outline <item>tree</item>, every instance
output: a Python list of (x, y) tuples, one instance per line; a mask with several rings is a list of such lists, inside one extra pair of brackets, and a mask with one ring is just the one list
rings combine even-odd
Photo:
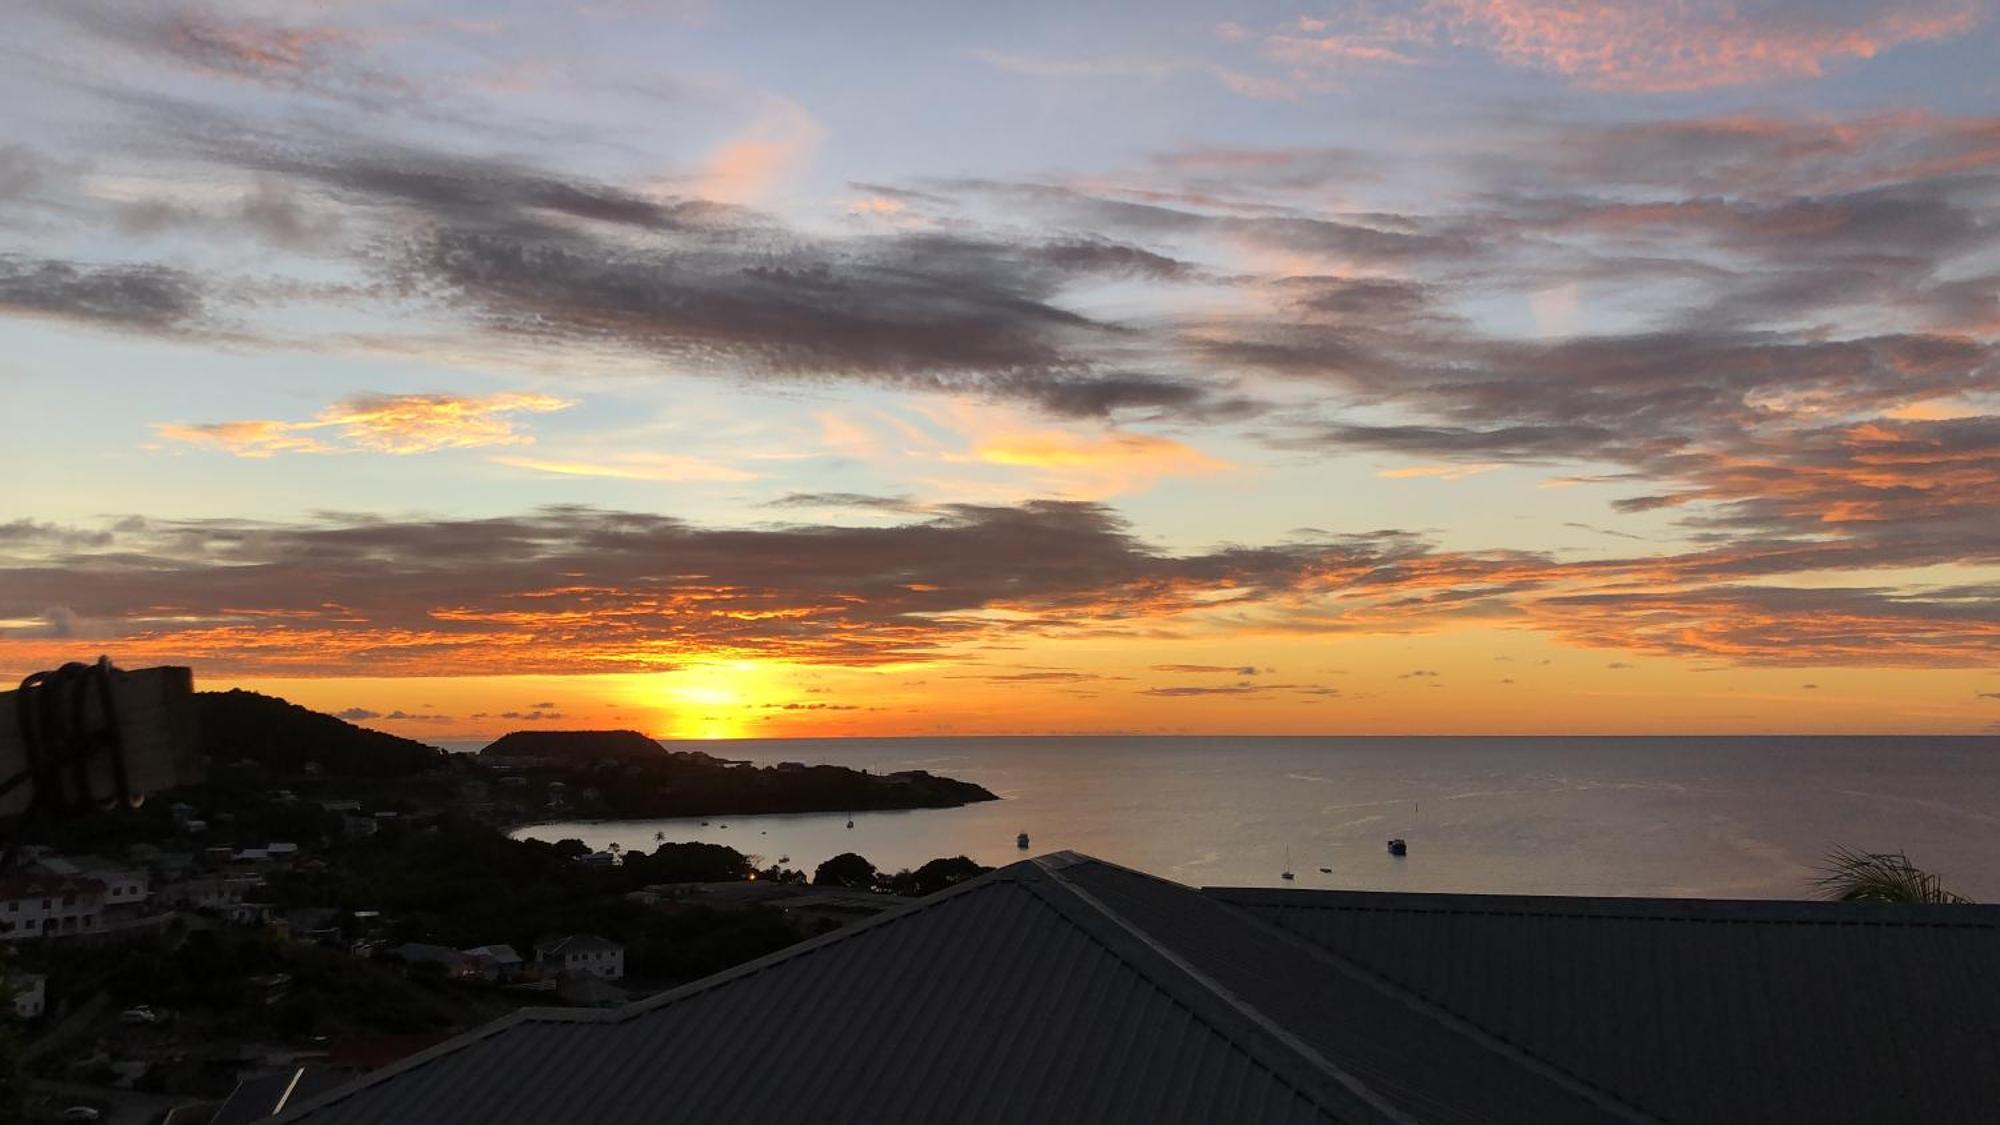
[(1945, 888), (1938, 876), (1917, 867), (1902, 853), (1868, 853), (1840, 847), (1829, 852), (1815, 883), (1824, 899), (1852, 902), (1927, 903), (1962, 904), (1972, 901)]
[(727, 846), (700, 842), (662, 843), (650, 855), (629, 850), (624, 857), (624, 872), (627, 884), (633, 886), (663, 883), (717, 882), (742, 880), (750, 876), (754, 869), (749, 857)]
[(872, 889), (877, 875), (876, 867), (860, 855), (851, 852), (837, 855), (820, 864), (814, 872), (813, 884), (817, 886), (836, 886), (857, 889)]
[(978, 864), (964, 856), (933, 859), (914, 871), (904, 870), (882, 880), (891, 893), (911, 897), (924, 897), (985, 873), (993, 869)]

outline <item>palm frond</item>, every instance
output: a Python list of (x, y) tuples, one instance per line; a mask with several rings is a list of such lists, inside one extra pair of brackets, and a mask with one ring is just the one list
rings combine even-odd
[(1964, 904), (1972, 901), (1943, 887), (1940, 877), (1915, 866), (1903, 853), (1871, 853), (1840, 847), (1829, 852), (1821, 868), (1822, 875), (1814, 881), (1823, 898), (1838, 901), (1867, 902)]

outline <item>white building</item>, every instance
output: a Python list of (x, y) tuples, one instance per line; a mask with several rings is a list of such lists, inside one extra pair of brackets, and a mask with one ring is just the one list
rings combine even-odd
[(556, 940), (539, 944), (536, 949), (537, 960), (546, 974), (586, 974), (608, 980), (623, 979), (624, 949), (617, 943), (592, 935), (569, 935)]
[(0, 879), (0, 941), (24, 941), (39, 937), (61, 937), (92, 933), (98, 930), (104, 902), (105, 885), (97, 879), (81, 876), (56, 876), (38, 873), (27, 873)]
[(183, 880), (161, 887), (160, 898), (168, 904), (198, 909), (205, 908), (224, 912), (243, 903), (246, 893), (261, 884), (261, 879), (254, 875), (212, 875)]
[(134, 869), (97, 856), (80, 856), (73, 861), (83, 875), (105, 884), (104, 903), (105, 908), (142, 906), (150, 896), (150, 877), (144, 870)]

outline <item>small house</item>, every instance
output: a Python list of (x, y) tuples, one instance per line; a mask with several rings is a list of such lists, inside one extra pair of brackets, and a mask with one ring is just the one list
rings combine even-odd
[(607, 980), (623, 979), (624, 971), (624, 946), (606, 939), (592, 935), (569, 935), (536, 945), (537, 960), (545, 973), (552, 975), (588, 975)]

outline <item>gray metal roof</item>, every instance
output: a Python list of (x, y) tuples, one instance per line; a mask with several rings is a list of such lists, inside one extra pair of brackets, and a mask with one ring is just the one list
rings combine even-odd
[(1665, 1120), (1698, 1122), (1934, 1122), (1995, 1120), (2000, 1108), (2000, 907), (1629, 899), (1209, 889), (1206, 896), (1246, 912), (1394, 983), (1532, 1056)]
[[(1310, 1055), (1256, 1013), (1211, 986), (1077, 888), (1067, 875), (1080, 865), (1058, 858), (1019, 863), (911, 906), (640, 1003), (609, 1012), (526, 1010), (392, 1066), (281, 1117), (280, 1121), (472, 1123), (747, 1121), (901, 1122), (1222, 1121), (1298, 1122), (1407, 1120), (1341, 1071)], [(1179, 897), (1200, 902), (1196, 891), (1161, 883)]]
[(877, 918), (640, 1003), (609, 1011), (525, 1010), (289, 1110), (281, 1121), (482, 1123), (740, 1121), (1492, 1122), (1985, 1120), (2000, 1098), (2000, 907), (1930, 908), (1193, 889), (1080, 856), (1064, 853), (1022, 862)]

